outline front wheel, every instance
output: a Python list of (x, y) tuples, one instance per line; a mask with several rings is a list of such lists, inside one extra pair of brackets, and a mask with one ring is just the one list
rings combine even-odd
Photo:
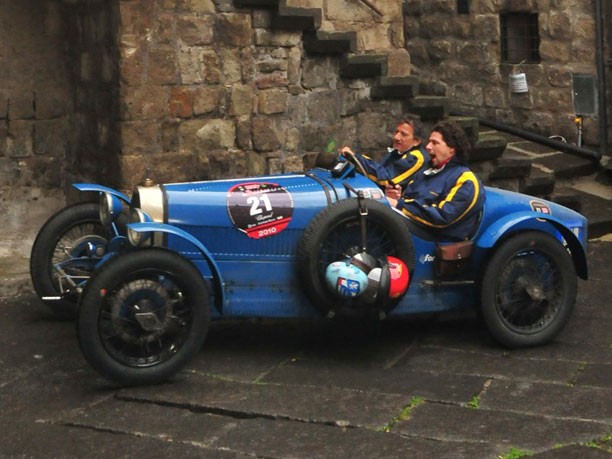
[(78, 298), (77, 285), (85, 281), (91, 273), (104, 254), (107, 242), (112, 236), (111, 232), (101, 224), (99, 217), (99, 203), (80, 203), (62, 209), (48, 220), (40, 230), (32, 247), (30, 259), (30, 274), (35, 291), (56, 316), (71, 319), (75, 317)]
[(530, 347), (550, 342), (566, 325), (575, 304), (577, 289), (577, 277), (571, 257), (563, 245), (550, 235), (538, 232), (525, 232), (511, 238), (501, 244), (486, 265), (481, 284), (481, 307), (484, 320), (493, 337), (501, 344), (510, 348)]
[(210, 321), (210, 297), (205, 283), (196, 267), (178, 254), (163, 249), (151, 248), (120, 255), (103, 266), (87, 284), (82, 296), (77, 321), (77, 335), (81, 349), (87, 361), (102, 375), (123, 385), (135, 385), (159, 383), (177, 373), (200, 349), (205, 339)]

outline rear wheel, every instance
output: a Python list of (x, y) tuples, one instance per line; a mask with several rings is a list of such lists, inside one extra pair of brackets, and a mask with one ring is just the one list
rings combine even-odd
[(544, 344), (552, 340), (566, 325), (575, 304), (577, 289), (577, 278), (574, 266), (570, 255), (560, 242), (548, 234), (537, 232), (526, 232), (513, 237), (504, 242), (495, 252), (486, 267), (481, 286), (481, 304), (484, 321), (495, 339), (503, 345), (512, 348), (528, 347)]
[(194, 265), (176, 253), (161, 249), (152, 248), (120, 255), (106, 264), (93, 276), (83, 292), (77, 320), (77, 335), (83, 353), (88, 362), (105, 377), (125, 385), (153, 384), (166, 380), (180, 370), (200, 349), (205, 339), (210, 321), (210, 296), (204, 281)]
[(75, 318), (78, 296), (76, 285), (87, 279), (97, 263), (104, 254), (107, 242), (112, 236), (109, 230), (102, 225), (99, 219), (99, 203), (80, 203), (63, 209), (51, 217), (40, 230), (32, 247), (30, 259), (30, 272), (33, 285), (36, 292), (47, 306), (60, 318)]

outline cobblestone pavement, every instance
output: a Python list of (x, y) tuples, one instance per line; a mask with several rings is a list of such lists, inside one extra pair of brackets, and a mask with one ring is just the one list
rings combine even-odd
[(383, 323), (376, 326), (288, 321), (216, 322), (200, 355), (170, 383), (151, 387), (117, 388), (96, 375), (81, 356), (72, 323), (54, 320), (31, 293), (0, 301), (0, 428), (4, 434), (0, 447), (0, 458), (107, 457), (292, 458), (508, 458), (530, 453), (539, 458), (603, 458), (612, 457), (612, 347), (609, 261), (612, 257), (612, 243), (604, 240), (589, 244), (590, 281), (581, 281), (576, 310), (567, 328), (553, 344), (529, 350), (507, 351), (496, 346), (472, 317), (431, 317)]

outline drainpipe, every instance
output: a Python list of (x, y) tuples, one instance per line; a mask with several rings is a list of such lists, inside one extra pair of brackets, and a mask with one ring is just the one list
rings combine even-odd
[(606, 83), (606, 73), (604, 45), (604, 20), (603, 5), (601, 0), (595, 0), (596, 16), (596, 59), (598, 83), (598, 101), (600, 142), (600, 156), (607, 153), (608, 145), (607, 107), (608, 103), (606, 97), (607, 92)]
[[(602, 156), (601, 152), (596, 151), (560, 141), (522, 129), (509, 125), (488, 119), (476, 117), (481, 125), (487, 126), (499, 131), (506, 132), (533, 142), (548, 146), (556, 150), (593, 160), (595, 162), (599, 162)], [(474, 115), (457, 111), (454, 111), (450, 114), (457, 116), (461, 116), (474, 117)]]

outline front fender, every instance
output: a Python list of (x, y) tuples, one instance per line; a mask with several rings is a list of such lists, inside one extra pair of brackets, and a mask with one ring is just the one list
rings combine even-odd
[(113, 195), (125, 202), (129, 205), (131, 200), (128, 196), (121, 192), (111, 188), (96, 184), (86, 183), (76, 183), (72, 186), (80, 191), (90, 191), (102, 193), (108, 193)]
[(167, 224), (154, 222), (144, 222), (142, 223), (131, 223), (127, 225), (129, 229), (139, 232), (158, 232), (170, 234), (180, 237), (194, 245), (201, 253), (213, 275), (213, 283), (215, 291), (215, 305), (220, 313), (225, 302), (224, 284), (220, 269), (209, 250), (197, 239), (182, 229)]
[[(586, 256), (586, 246), (587, 234), (586, 219), (582, 221), (577, 220), (574, 225), (568, 224), (553, 216), (537, 212), (524, 211), (510, 214), (497, 220), (487, 227), (480, 231), (475, 241), (477, 248), (490, 249), (502, 238), (519, 231), (533, 230), (546, 232), (559, 238), (559, 234), (563, 238), (569, 248), (577, 273), (582, 279), (588, 279), (588, 270)], [(573, 232), (579, 231), (578, 235)]]

